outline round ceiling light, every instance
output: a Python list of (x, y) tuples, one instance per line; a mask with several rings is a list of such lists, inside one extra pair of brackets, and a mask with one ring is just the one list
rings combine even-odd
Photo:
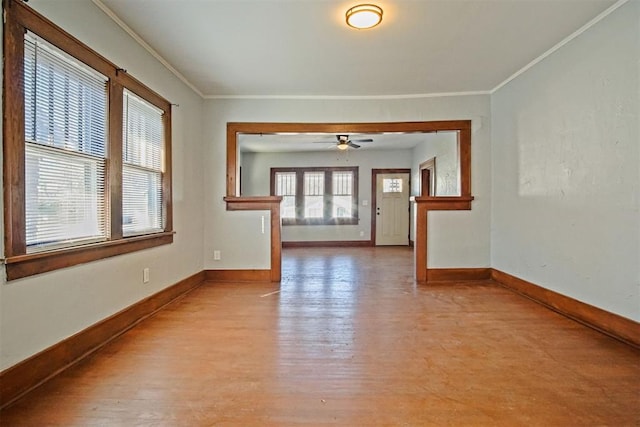
[(374, 27), (382, 21), (383, 10), (379, 6), (371, 4), (362, 4), (350, 8), (346, 13), (346, 21), (349, 26), (358, 29), (366, 29)]

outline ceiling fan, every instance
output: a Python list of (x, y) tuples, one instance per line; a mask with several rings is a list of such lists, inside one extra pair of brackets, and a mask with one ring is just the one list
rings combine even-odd
[[(373, 142), (373, 139), (367, 138), (369, 139), (358, 139), (353, 141), (349, 139), (349, 135), (340, 134), (335, 136), (337, 140), (336, 147), (340, 150), (345, 150), (350, 147), (356, 149), (362, 147), (354, 142), (364, 143)], [(316, 143), (332, 143), (329, 141), (313, 141)]]

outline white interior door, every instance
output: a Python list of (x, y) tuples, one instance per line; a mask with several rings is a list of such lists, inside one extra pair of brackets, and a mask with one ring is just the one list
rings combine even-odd
[(382, 173), (376, 175), (376, 204), (375, 208), (376, 222), (376, 245), (409, 245), (409, 173), (394, 173), (386, 174)]

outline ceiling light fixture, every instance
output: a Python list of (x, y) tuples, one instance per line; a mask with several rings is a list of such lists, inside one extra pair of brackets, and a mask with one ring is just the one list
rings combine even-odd
[(344, 150), (343, 151), (348, 149), (349, 147), (347, 143), (345, 142), (340, 142), (337, 144), (337, 148), (340, 150)]
[(350, 8), (346, 13), (346, 21), (349, 26), (358, 29), (366, 29), (374, 27), (382, 21), (383, 10), (379, 6), (371, 4), (362, 4)]

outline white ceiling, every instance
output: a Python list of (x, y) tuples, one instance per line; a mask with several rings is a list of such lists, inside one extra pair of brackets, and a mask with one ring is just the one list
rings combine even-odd
[[(241, 152), (292, 152), (305, 151), (310, 152), (315, 151), (336, 150), (337, 140), (336, 135), (330, 134), (267, 134), (263, 135), (251, 134), (238, 134), (238, 141)], [(427, 142), (434, 137), (442, 138), (443, 134), (449, 135), (452, 141), (457, 141), (457, 132), (439, 132), (437, 133), (402, 133), (350, 134), (348, 138), (361, 147), (356, 150), (366, 151), (375, 150), (400, 150), (411, 149), (419, 143)], [(373, 139), (373, 142), (358, 142), (359, 139)], [(352, 147), (347, 150), (354, 150)]]
[(173, 68), (199, 93), (206, 97), (374, 97), (490, 91), (614, 4), (616, 0), (384, 0), (374, 1), (385, 9), (382, 25), (370, 30), (355, 30), (345, 26), (344, 13), (352, 5), (373, 1), (313, 0), (92, 0), (116, 20), (136, 34)]

